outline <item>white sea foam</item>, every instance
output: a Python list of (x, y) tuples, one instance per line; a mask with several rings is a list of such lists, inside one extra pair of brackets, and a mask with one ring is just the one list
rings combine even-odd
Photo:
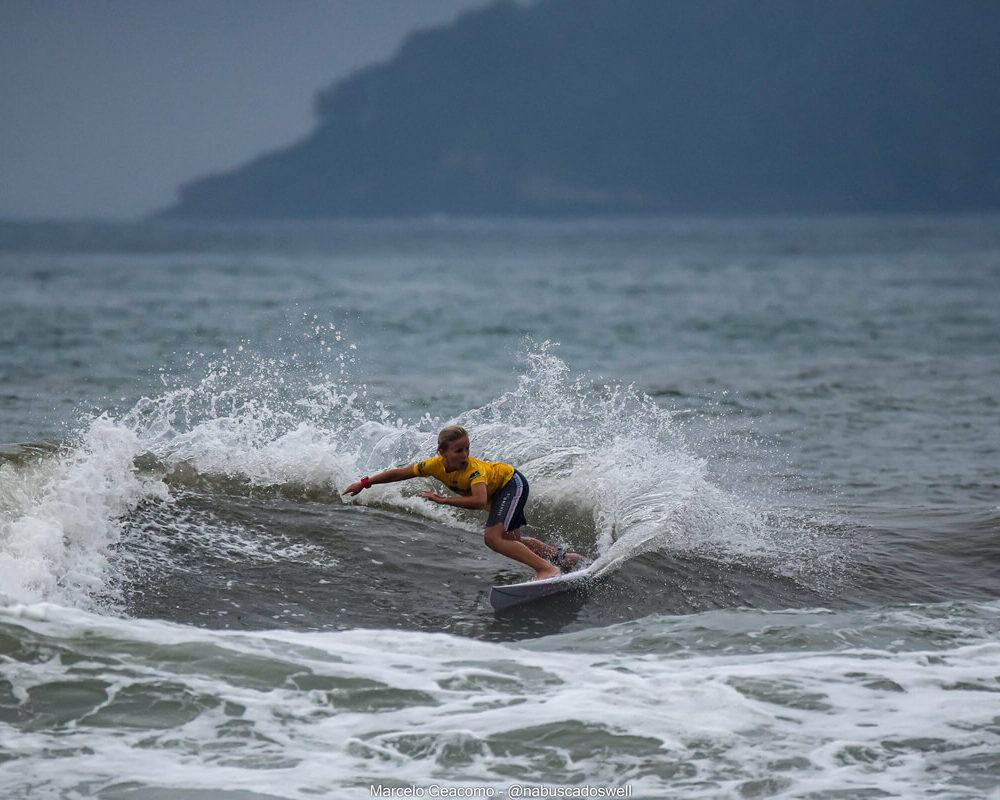
[(761, 512), (715, 483), (708, 464), (709, 453), (694, 453), (683, 429), (670, 412), (630, 386), (597, 383), (588, 376), (574, 376), (548, 343), (528, 350), (529, 367), (515, 390), (458, 418), (473, 432), (474, 447), (519, 465), (532, 481), (532, 491), (545, 502), (585, 508), (592, 518), (592, 544), (595, 574), (609, 572), (640, 553), (660, 550), (701, 556), (725, 561), (754, 559), (782, 564), (799, 560), (808, 555), (788, 532), (765, 524)]
[[(807, 794), (876, 792), (916, 798), (988, 796), (1000, 769), (995, 685), (1000, 648), (989, 629), (997, 604), (864, 612), (714, 612), (706, 618), (657, 618), (521, 644), (492, 644), (440, 634), (364, 630), (330, 633), (204, 631), (160, 622), (103, 618), (52, 606), (2, 609), (0, 625), (26, 648), (1, 668), (13, 698), (32, 702), (37, 723), (27, 727), (0, 722), (0, 744), (13, 758), (0, 773), (0, 794), (127, 796), (126, 787), (178, 796), (194, 791), (245, 790), (278, 797), (367, 797), (369, 784), (392, 780), (404, 785), (493, 786), (501, 797), (510, 784), (631, 786), (636, 797), (800, 797)], [(785, 631), (763, 642), (734, 637), (717, 650), (712, 630), (767, 629)], [(669, 652), (634, 651), (656, 638), (683, 645)], [(894, 633), (884, 646), (837, 641), (845, 629), (870, 642)], [(73, 654), (70, 660), (33, 657), (54, 647)], [(45, 768), (57, 751), (60, 769)]]
[(137, 434), (103, 416), (89, 421), (79, 440), (56, 454), (48, 455), (24, 465), (5, 464), (0, 470), (0, 593), (10, 601), (26, 603), (48, 601), (89, 606), (94, 592), (101, 589), (107, 576), (109, 548), (118, 540), (121, 530), (117, 522), (146, 498), (164, 498), (167, 488), (158, 480), (139, 477), (132, 462), (141, 449)]

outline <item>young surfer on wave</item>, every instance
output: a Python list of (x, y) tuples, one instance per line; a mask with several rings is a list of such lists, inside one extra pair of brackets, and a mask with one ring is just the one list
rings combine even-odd
[(446, 497), (426, 491), (419, 495), (432, 502), (468, 509), (490, 509), (484, 537), (488, 547), (535, 570), (537, 580), (559, 576), (561, 568), (570, 572), (579, 562), (579, 555), (546, 544), (536, 539), (520, 536), (520, 526), (527, 524), (523, 511), (528, 495), (528, 482), (514, 467), (503, 463), (484, 461), (470, 457), (470, 440), (467, 431), (459, 426), (449, 426), (440, 431), (438, 438), (438, 455), (408, 467), (389, 469), (350, 485), (343, 493), (354, 496), (374, 484), (390, 483), (418, 477), (434, 477), (460, 496)]

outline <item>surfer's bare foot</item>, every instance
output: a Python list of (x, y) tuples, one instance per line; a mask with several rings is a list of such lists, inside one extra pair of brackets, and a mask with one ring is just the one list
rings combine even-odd
[(556, 577), (561, 574), (559, 569), (553, 565), (547, 568), (536, 570), (536, 575), (534, 580), (541, 580)]
[(572, 572), (578, 567), (580, 558), (578, 554), (574, 553), (566, 553), (563, 557), (559, 565), (561, 567), (563, 572)]

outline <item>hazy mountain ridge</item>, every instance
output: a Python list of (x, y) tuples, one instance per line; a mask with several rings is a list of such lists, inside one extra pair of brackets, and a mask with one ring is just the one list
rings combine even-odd
[(940, 211), (1000, 208), (1000, 4), (935, 0), (707, 0), (680, 2), (661, 0), (545, 0), (527, 7), (506, 1), (464, 15), (452, 25), (412, 35), (395, 57), (334, 85), (317, 97), (318, 126), (302, 143), (263, 156), (242, 168), (187, 184), (170, 216), (222, 218), (303, 218), (363, 215), (469, 214), (474, 215), (814, 211)]

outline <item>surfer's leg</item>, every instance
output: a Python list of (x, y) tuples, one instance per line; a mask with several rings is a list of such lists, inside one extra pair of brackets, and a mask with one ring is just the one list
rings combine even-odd
[[(519, 536), (519, 540), (534, 553), (566, 571), (572, 571), (577, 565), (579, 561), (578, 554), (562, 550), (531, 537)], [(558, 557), (561, 552), (563, 557)]]
[(560, 575), (560, 568), (573, 569), (580, 559), (576, 554), (565, 554), (563, 558), (559, 558), (557, 549), (534, 538), (520, 536), (520, 527), (528, 523), (523, 512), (529, 491), (527, 480), (516, 469), (514, 475), (493, 497), (485, 534), (485, 543), (493, 550), (529, 566), (536, 571), (536, 580)]
[[(534, 553), (551, 562), (557, 553), (557, 549), (532, 537), (522, 536), (518, 535), (517, 538), (520, 541)], [(518, 534), (518, 531), (514, 531), (507, 534), (508, 538), (513, 538), (510, 533)]]
[(484, 538), (486, 545), (494, 551), (526, 565), (535, 570), (537, 579), (554, 577), (560, 574), (560, 570), (549, 561), (533, 551), (522, 541), (518, 531), (504, 532), (502, 522), (486, 528)]

